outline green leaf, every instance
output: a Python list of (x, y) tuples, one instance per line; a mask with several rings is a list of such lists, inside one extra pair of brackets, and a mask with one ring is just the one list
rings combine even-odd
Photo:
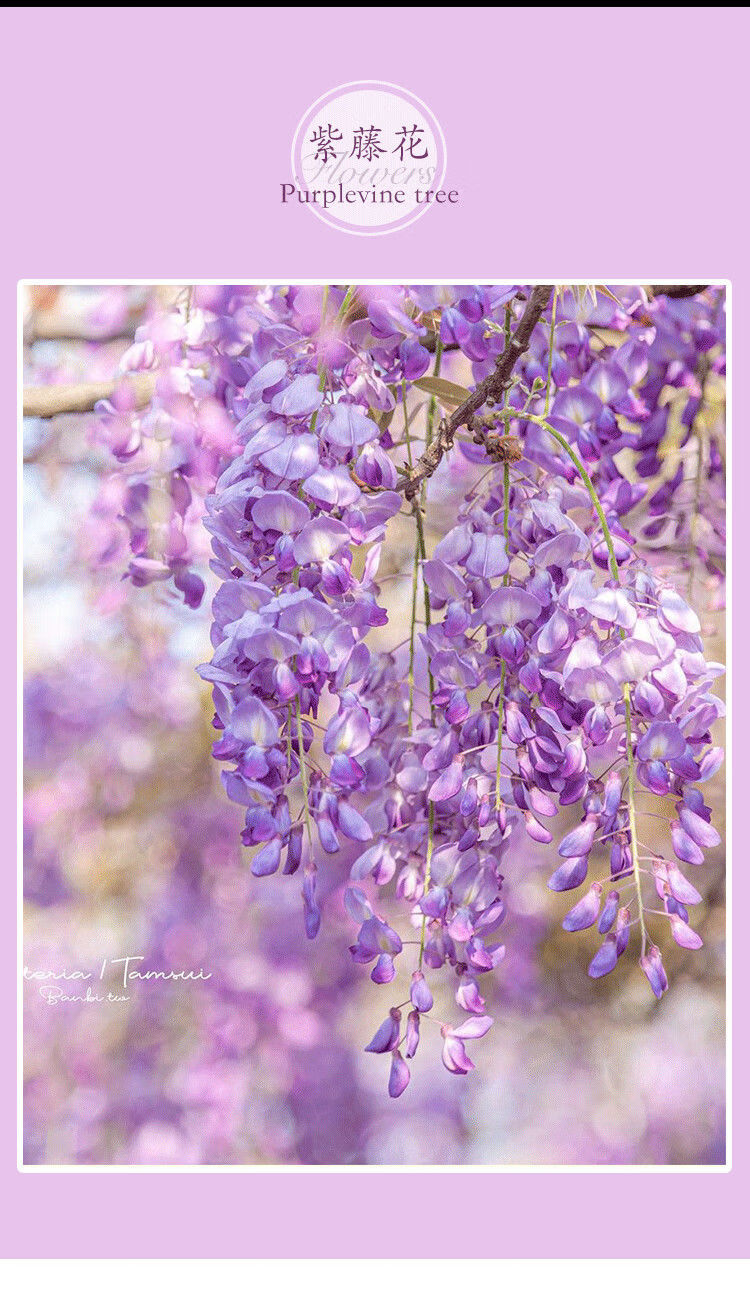
[(467, 389), (439, 377), (425, 377), (416, 381), (412, 385), (437, 398), (443, 405), (453, 408), (460, 406), (471, 394)]

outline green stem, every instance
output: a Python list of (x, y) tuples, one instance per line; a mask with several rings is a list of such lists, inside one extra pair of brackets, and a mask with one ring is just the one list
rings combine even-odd
[[(426, 490), (423, 483), (418, 496), (413, 502), (417, 533), (417, 544), (422, 560), (426, 560), (426, 546), (423, 522), (423, 510), (426, 500)], [(435, 812), (434, 802), (430, 800), (428, 814), (428, 835), (424, 883), (424, 894), (429, 890), (431, 875), (431, 862), (433, 853)], [(433, 396), (429, 406), (426, 433), (426, 446), (430, 445), (433, 435), (436, 401)], [(428, 658), (428, 683), (431, 724), (435, 723), (435, 710), (433, 701), (434, 689), (434, 680)], [(431, 625), (431, 608), (428, 586), (422, 577), (426, 628)], [(420, 937), (419, 969), (422, 970), (426, 937), (427, 918), (423, 915)], [(439, 335), (436, 341), (435, 362), (433, 369), (433, 376), (439, 377), (442, 357), (442, 345)]]
[[(430, 887), (431, 871), (431, 863), (434, 839), (434, 802), (430, 800), (428, 815), (428, 836), (423, 894), (427, 893)], [(419, 968), (421, 972), (423, 963), (426, 935), (427, 917), (423, 916), (420, 938)]]
[[(420, 552), (419, 533), (418, 528), (415, 533), (415, 541), (412, 574), (411, 606), (409, 648), (409, 669), (408, 678), (409, 692), (408, 715), (408, 731), (410, 735), (413, 730), (413, 718), (415, 679), (415, 669), (416, 610), (419, 574), (419, 564)], [(408, 460), (410, 469), (413, 465), (413, 459), (406, 391), (406, 381), (402, 386), (402, 402), (404, 422), (404, 429)]]
[[(630, 684), (626, 681), (622, 686), (625, 714), (625, 729), (628, 778), (628, 813), (633, 871), (638, 908), (638, 920), (641, 932), (641, 956), (645, 955), (647, 938), (644, 916), (644, 907), (640, 875), (635, 800), (635, 759), (633, 747), (632, 714)], [(620, 584), (619, 570), (610, 528), (590, 477), (580, 458), (560, 433), (543, 418), (525, 412), (524, 419), (542, 427), (558, 443), (574, 464), (586, 488), (599, 520), (608, 552), (610, 573), (615, 583)], [(625, 637), (625, 631), (620, 630), (621, 639)]]
[(641, 933), (641, 958), (645, 955), (647, 937), (644, 918), (644, 908), (640, 872), (637, 833), (637, 824), (635, 800), (635, 761), (633, 749), (632, 714), (630, 691), (630, 684), (626, 682), (622, 685), (625, 704), (626, 741), (628, 764), (628, 812), (633, 872), (638, 908), (638, 917)]
[[(497, 707), (498, 719), (496, 785), (495, 806), (498, 811), (501, 807), (502, 802), (501, 791), (501, 769), (503, 742), (505, 685), (507, 668), (504, 658), (501, 663), (501, 669)], [(503, 469), (503, 532), (507, 554), (509, 534), (509, 501), (510, 479), (509, 465), (505, 463)], [(507, 587), (511, 575), (508, 570), (503, 577), (503, 585)]]
[[(307, 766), (305, 758), (299, 693), (296, 698), (296, 713), (298, 750), (303, 793), (303, 811), (311, 853), (313, 847), (311, 819), (309, 805), (309, 786)], [(347, 290), (336, 317), (336, 324), (342, 320), (357, 289), (353, 284)], [(324, 334), (329, 296), (329, 285), (325, 284), (322, 291), (320, 333)], [(324, 391), (326, 380), (326, 365), (322, 355), (318, 367), (318, 389)], [(318, 410), (312, 414), (310, 426), (311, 433), (315, 430)], [(298, 570), (296, 567), (293, 574), (294, 583), (298, 584)]]
[[(426, 449), (430, 446), (433, 436), (434, 422), (437, 406), (436, 396), (432, 396), (430, 402), (428, 410), (426, 441)], [(433, 368), (433, 377), (439, 377), (441, 369), (442, 351), (442, 343), (438, 334), (436, 341), (435, 350), (435, 362)]]
[(549, 348), (547, 380), (545, 399), (545, 406), (544, 417), (548, 418), (550, 409), (552, 374), (552, 369), (557, 300), (557, 287), (553, 292)]
[(337, 325), (342, 321), (356, 293), (356, 285), (350, 285), (347, 290), (337, 313), (336, 320)]
[(296, 696), (296, 713), (298, 749), (303, 792), (303, 810), (311, 853), (313, 848), (312, 833), (312, 827), (309, 806), (309, 788), (307, 767), (305, 757), (299, 694)]
[[(414, 510), (417, 532), (417, 549), (422, 561), (426, 560), (426, 547), (421, 506), (418, 500), (414, 500)], [(431, 624), (431, 606), (428, 588), (423, 576), (422, 581), (424, 604), (425, 624), (428, 629)], [(433, 702), (434, 684), (434, 679), (428, 660), (428, 686), (429, 690), (431, 722), (434, 726), (435, 718), (435, 711)]]
[(688, 580), (688, 600), (692, 605), (696, 565), (697, 535), (698, 522), (700, 515), (701, 493), (704, 464), (704, 439), (701, 426), (701, 418), (706, 399), (706, 386), (709, 369), (708, 359), (704, 355), (701, 362), (701, 394), (699, 404), (693, 419), (693, 425), (697, 439), (697, 460), (692, 513), (689, 526), (690, 548), (690, 564)]

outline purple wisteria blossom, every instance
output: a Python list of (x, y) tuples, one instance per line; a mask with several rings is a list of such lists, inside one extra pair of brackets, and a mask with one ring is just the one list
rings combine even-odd
[[(705, 657), (701, 626), (679, 565), (665, 560), (670, 546), (687, 545), (712, 581), (719, 581), (722, 544), (720, 429), (713, 412), (723, 379), (723, 296), (711, 287), (684, 301), (629, 288), (585, 296), (565, 289), (553, 292), (514, 365), (501, 398), (461, 419), (416, 496), (403, 488), (416, 460), (463, 397), (441, 383), (441, 366), (454, 351), (477, 383), (496, 370), (530, 294), (522, 285), (441, 287), (296, 288), (197, 293), (180, 321), (140, 336), (125, 365), (156, 375), (148, 412), (102, 410), (103, 434), (127, 471), (127, 494), (103, 502), (96, 541), (106, 550), (110, 519), (126, 518), (134, 583), (172, 582), (190, 604), (201, 598), (187, 519), (203, 514), (219, 586), (213, 600), (212, 659), (200, 671), (214, 689), (216, 745), (226, 793), (244, 812), (243, 838), (255, 877), (298, 874), (307, 936), (316, 937), (322, 921), (321, 879), (345, 885), (345, 905), (356, 927), (350, 955), (394, 995), (392, 1011), (368, 1048), (391, 1056), (388, 1092), (398, 1098), (407, 1088), (425, 1017), (434, 1018), (448, 988), (463, 1021), (441, 1021), (444, 1066), (457, 1075), (473, 1068), (463, 1043), (489, 1028), (482, 983), (504, 960), (505, 862), (513, 835), (551, 851), (550, 891), (574, 891), (562, 927), (601, 938), (588, 970), (593, 980), (612, 973), (632, 943), (656, 996), (667, 989), (655, 925), (686, 950), (701, 946), (693, 915), (701, 896), (682, 869), (700, 866), (719, 840), (703, 791), (722, 759), (711, 733), (724, 710), (713, 689), (722, 668)], [(388, 624), (389, 538), (413, 526), (410, 624)], [(672, 858), (646, 843), (645, 796), (666, 802)], [(467, 487), (437, 539), (427, 525), (451, 473)], [(691, 456), (698, 486), (685, 494), (684, 456)]]

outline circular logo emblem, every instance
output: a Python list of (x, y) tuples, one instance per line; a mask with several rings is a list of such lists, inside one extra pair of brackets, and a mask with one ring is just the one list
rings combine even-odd
[(292, 145), (292, 173), (294, 185), (282, 185), (282, 202), (306, 205), (331, 227), (367, 236), (390, 233), (413, 222), (431, 206), (447, 201), (442, 187), (446, 166), (446, 147), (440, 126), (428, 107), (409, 91), (387, 83), (364, 81), (345, 84), (326, 93), (312, 105), (298, 126)]

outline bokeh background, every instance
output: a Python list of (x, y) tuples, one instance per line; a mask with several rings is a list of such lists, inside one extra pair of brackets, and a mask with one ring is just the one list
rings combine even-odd
[[(725, 1160), (725, 920), (721, 850), (701, 870), (705, 903), (695, 913), (705, 947), (696, 954), (669, 947), (670, 992), (657, 1004), (632, 958), (601, 982), (585, 975), (597, 940), (564, 934), (559, 923), (571, 900), (548, 891), (549, 853), (519, 834), (506, 869), (508, 914), (502, 933), (508, 953), (486, 998), (496, 1028), (472, 1050), (478, 1069), (459, 1079), (439, 1065), (439, 1038), (426, 1030), (410, 1086), (396, 1103), (384, 1093), (382, 1059), (361, 1051), (384, 1015), (382, 995), (346, 953), (353, 931), (341, 901), (346, 859), (329, 878), (323, 928), (315, 943), (305, 939), (295, 878), (254, 879), (239, 841), (240, 811), (226, 800), (211, 753), (211, 697), (194, 668), (210, 656), (208, 606), (190, 612), (157, 584), (140, 590), (121, 580), (126, 539), (117, 547), (113, 460), (96, 437), (89, 414), (24, 420), (24, 633), (25, 639), (24, 956), (28, 968), (97, 968), (103, 958), (140, 955), (146, 967), (203, 967), (212, 977), (201, 982), (135, 983), (124, 1003), (48, 1003), (31, 980), (24, 984), (24, 1161), (34, 1165), (475, 1164), (722, 1164)], [(38, 287), (26, 289), (24, 305), (24, 383), (57, 384), (110, 379), (139, 322), (179, 298), (180, 287)], [(414, 539), (394, 518), (380, 568), (391, 625), (373, 633), (373, 645), (389, 646), (408, 612)], [(724, 660), (723, 590), (719, 578), (685, 569), (684, 555), (654, 554), (695, 602), (703, 619), (708, 659)], [(431, 487), (428, 549), (450, 525), (470, 467), (458, 464)], [(710, 789), (718, 829), (724, 828), (723, 770)], [(662, 828), (654, 819), (648, 843), (666, 850)], [(450, 357), (446, 377), (470, 379)]]

